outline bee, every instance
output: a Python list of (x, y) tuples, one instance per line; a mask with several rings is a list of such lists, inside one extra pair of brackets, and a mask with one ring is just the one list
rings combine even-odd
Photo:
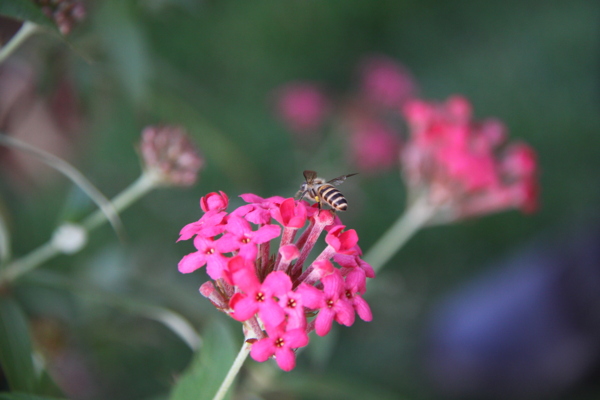
[(344, 182), (346, 178), (356, 175), (356, 173), (341, 176), (326, 182), (323, 178), (317, 177), (317, 173), (315, 171), (305, 170), (303, 174), (305, 178), (306, 182), (301, 185), (300, 190), (296, 193), (296, 198), (299, 199), (306, 197), (318, 203), (319, 210), (325, 204), (329, 205), (332, 209), (339, 211), (346, 211), (348, 206), (347, 202), (343, 194), (338, 189), (334, 187)]

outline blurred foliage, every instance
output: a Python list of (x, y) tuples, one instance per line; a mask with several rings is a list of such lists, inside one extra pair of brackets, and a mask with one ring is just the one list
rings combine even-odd
[[(211, 191), (224, 190), (238, 206), (237, 195), (250, 192), (263, 196), (292, 196), (302, 181), (302, 169), (315, 169), (334, 176), (351, 172), (343, 156), (344, 142), (338, 135), (325, 142), (329, 149), (318, 154), (303, 152), (273, 114), (269, 97), (277, 86), (292, 80), (309, 79), (322, 83), (334, 93), (346, 93), (353, 87), (357, 62), (368, 53), (383, 53), (405, 64), (416, 76), (423, 98), (440, 99), (461, 92), (473, 102), (477, 117), (497, 116), (508, 125), (511, 137), (529, 142), (538, 152), (541, 166), (542, 210), (527, 217), (513, 211), (420, 232), (374, 280), (370, 300), (375, 320), (338, 331), (338, 340), (325, 343), (328, 359), (302, 352), (297, 369), (269, 387), (251, 383), (257, 367), (253, 360), (240, 385), (263, 393), (264, 398), (346, 398), (344, 382), (351, 381), (357, 393), (372, 393), (374, 398), (426, 399), (433, 396), (420, 372), (417, 356), (422, 325), (431, 304), (443, 294), (494, 261), (549, 232), (561, 232), (599, 217), (600, 188), (598, 66), (598, 3), (587, 1), (503, 2), (369, 1), (330, 2), (307, 0), (272, 1), (108, 0), (89, 3), (87, 20), (64, 42), (54, 34), (33, 36), (14, 56), (37, 66), (40, 82), (48, 86), (61, 75), (71, 80), (81, 104), (84, 126), (70, 139), (75, 149), (70, 160), (108, 197), (116, 195), (140, 174), (135, 148), (142, 127), (152, 123), (175, 123), (188, 127), (207, 160), (198, 184), (192, 188), (155, 191), (122, 215), (127, 239), (120, 243), (108, 226), (94, 232), (86, 249), (72, 256), (60, 256), (22, 280), (0, 299), (1, 316), (16, 310), (11, 298), (16, 298), (29, 321), (36, 347), (45, 349), (51, 375), (73, 399), (164, 399), (194, 355), (173, 332), (127, 308), (89, 296), (81, 288), (96, 288), (107, 296), (122, 296), (178, 311), (203, 332), (214, 319), (227, 320), (196, 292), (205, 278), (204, 271), (184, 276), (177, 272), (177, 261), (192, 249), (189, 243), (175, 244), (180, 227), (199, 218), (198, 198)], [(41, 184), (19, 185), (9, 178), (0, 180), (0, 209), (11, 237), (12, 253), (20, 257), (46, 241), (63, 215), (81, 216), (94, 208), (67, 180), (55, 176)], [(345, 224), (359, 232), (361, 247), (366, 250), (403, 210), (405, 193), (397, 170), (376, 176), (358, 176), (344, 185), (351, 208), (342, 218)], [(47, 344), (37, 336), (41, 325), (35, 322), (48, 322), (55, 341)], [(223, 322), (235, 339), (234, 352), (241, 344), (240, 325)], [(58, 364), (66, 359), (81, 367), (79, 375), (69, 375)], [(566, 396), (571, 399), (589, 392), (585, 387)], [(2, 347), (0, 354), (3, 364), (9, 356)], [(6, 399), (37, 398), (3, 395)], [(11, 386), (10, 369), (4, 372)]]

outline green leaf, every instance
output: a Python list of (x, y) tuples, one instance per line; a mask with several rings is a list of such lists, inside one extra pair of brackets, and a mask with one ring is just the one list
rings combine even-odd
[[(234, 360), (241, 343), (235, 340), (230, 330), (223, 324), (216, 321), (211, 323), (204, 333), (202, 349), (195, 356), (190, 365), (178, 381), (171, 394), (169, 400), (208, 400), (212, 399), (219, 388)], [(226, 398), (230, 398), (229, 394)]]
[(57, 28), (54, 22), (49, 19), (38, 6), (34, 4), (31, 0), (0, 0), (0, 14), (19, 20), (30, 21), (57, 31)]
[(34, 391), (37, 380), (35, 373), (33, 364), (31, 342), (26, 318), (23, 312), (17, 303), (13, 299), (5, 297), (0, 297), (0, 361), (11, 390), (30, 392)]
[(46, 397), (28, 394), (29, 393), (22, 393), (14, 392), (12, 393), (0, 393), (0, 400), (64, 400), (54, 397)]

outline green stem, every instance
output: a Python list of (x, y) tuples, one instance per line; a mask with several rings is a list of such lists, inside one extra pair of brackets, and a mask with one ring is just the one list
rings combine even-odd
[[(22, 275), (36, 268), (45, 262), (54, 257), (61, 254), (61, 250), (56, 247), (51, 240), (22, 257), (14, 261), (6, 266), (6, 268), (0, 271), (0, 286), (13, 281)], [(112, 200), (112, 204), (116, 212), (120, 212), (148, 193), (152, 189), (156, 187), (156, 182), (144, 172), (138, 179)], [(97, 210), (82, 221), (81, 226), (88, 233), (107, 221), (107, 215), (100, 210)]]
[[(122, 211), (156, 187), (156, 183), (149, 174), (143, 173), (139, 178), (122, 192), (115, 197), (111, 201), (113, 208), (118, 212)], [(107, 220), (105, 213), (101, 210), (97, 210), (82, 221), (81, 224), (86, 230), (91, 231), (103, 223)]]
[(397, 220), (380, 238), (369, 250), (363, 259), (372, 266), (376, 272), (380, 270), (414, 234), (428, 222), (435, 214), (436, 208), (428, 203), (426, 198), (423, 196), (416, 199)]
[(244, 341), (244, 342), (238, 354), (228, 372), (219, 389), (213, 398), (213, 400), (219, 400), (223, 399), (233, 382), (243, 364), (250, 352), (251, 344)]
[(39, 31), (39, 26), (31, 22), (26, 21), (17, 32), (0, 50), (0, 64), (7, 59), (24, 41), (35, 33)]

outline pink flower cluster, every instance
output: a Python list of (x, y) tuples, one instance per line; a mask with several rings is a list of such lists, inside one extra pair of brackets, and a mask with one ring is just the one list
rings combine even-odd
[(400, 110), (402, 106), (416, 95), (417, 87), (415, 80), (405, 67), (391, 58), (377, 54), (364, 57), (358, 64), (357, 73), (357, 88), (350, 93), (339, 97), (339, 100), (329, 99), (319, 84), (310, 81), (287, 83), (276, 91), (276, 111), (279, 118), (291, 132), (302, 136), (306, 142), (308, 134), (314, 134), (323, 128), (328, 119), (339, 125), (345, 136), (343, 142), (348, 138), (347, 158), (361, 173), (374, 174), (396, 167), (401, 144)]
[(490, 119), (479, 122), (473, 121), (471, 104), (463, 97), (455, 96), (440, 104), (417, 100), (406, 103), (404, 113), (410, 129), (410, 136), (403, 149), (401, 162), (409, 190), (415, 193), (426, 191), (431, 201), (450, 210), (454, 219), (489, 213), (509, 208), (518, 208), (526, 212), (535, 212), (538, 203), (537, 164), (535, 150), (523, 143), (505, 143), (507, 139), (504, 126), (497, 120)]
[[(347, 327), (354, 323), (356, 314), (366, 322), (372, 319), (371, 309), (362, 297), (366, 290), (366, 278), (374, 278), (374, 272), (370, 265), (362, 260), (356, 230), (346, 228), (330, 210), (319, 210), (305, 202), (277, 196), (264, 199), (253, 194), (239, 196), (248, 203), (230, 212), (226, 211), (229, 201), (225, 193), (209, 193), (199, 201), (204, 214), (198, 221), (188, 224), (181, 230), (179, 240), (193, 239), (196, 251), (183, 257), (178, 266), (181, 273), (190, 273), (204, 266), (211, 280), (201, 285), (200, 292), (220, 310), (230, 315), (233, 319), (243, 322), (248, 338), (254, 338), (250, 355), (257, 361), (262, 362), (274, 356), (281, 369), (288, 371), (295, 367), (295, 349), (308, 345), (308, 333), (314, 330), (320, 337), (328, 334), (334, 321)], [(327, 247), (309, 263), (307, 258), (323, 231)], [(271, 241), (279, 237), (278, 249), (271, 254)]]

